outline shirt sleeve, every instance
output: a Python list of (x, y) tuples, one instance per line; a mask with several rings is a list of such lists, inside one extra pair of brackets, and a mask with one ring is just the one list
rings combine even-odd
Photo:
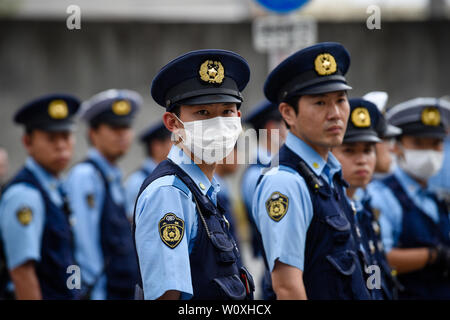
[[(136, 211), (136, 224), (135, 239), (143, 285), (145, 299), (157, 299), (167, 291), (172, 290), (180, 291), (183, 297), (190, 298), (193, 293), (190, 268), (189, 253), (189, 241), (193, 237), (192, 230), (193, 222), (196, 218), (194, 206), (190, 196), (183, 191), (172, 185), (160, 184), (161, 180), (170, 178), (164, 177), (156, 180), (146, 188), (138, 199)], [(169, 224), (173, 226), (177, 221), (177, 229), (172, 231), (180, 233), (169, 241), (165, 235), (167, 225), (165, 221), (166, 217), (170, 217)]]
[(83, 277), (86, 282), (91, 284), (103, 270), (103, 256), (100, 245), (100, 222), (103, 205), (104, 193), (104, 186), (100, 176), (90, 164), (83, 163), (74, 167), (69, 174), (65, 183), (70, 206), (72, 213), (73, 227), (73, 231), (75, 243), (75, 256), (80, 265)]
[(21, 183), (10, 187), (3, 196), (0, 207), (0, 232), (3, 240), (8, 269), (12, 270), (30, 260), (39, 261), (41, 257), (41, 243), (45, 220), (45, 205), (42, 196), (38, 190), (26, 184)]
[(296, 173), (279, 169), (276, 174), (270, 174), (265, 176), (257, 187), (253, 202), (254, 219), (262, 237), (264, 249), (268, 262), (270, 271), (273, 270), (276, 260), (297, 268), (303, 271), (304, 265), (304, 255), (305, 251), (306, 235), (313, 216), (313, 211), (311, 199), (306, 185), (303, 179)]
[(397, 245), (401, 233), (402, 223), (402, 208), (398, 201), (390, 189), (379, 181), (374, 181), (368, 185), (367, 189), (370, 195), (372, 208), (379, 211), (379, 222), (381, 230), (381, 237), (387, 254), (391, 249)]

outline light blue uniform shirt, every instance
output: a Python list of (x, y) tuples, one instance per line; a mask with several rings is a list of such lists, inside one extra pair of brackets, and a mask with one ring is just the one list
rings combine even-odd
[[(241, 189), (242, 199), (247, 209), (252, 207), (252, 202), (257, 182), (262, 172), (265, 168), (259, 165), (250, 165), (245, 172), (242, 178), (241, 185)], [(259, 147), (257, 152), (257, 157), (262, 164), (270, 164), (271, 156), (269, 151), (265, 150), (261, 147)]]
[[(103, 180), (99, 172), (90, 163), (79, 163), (72, 168), (68, 176), (66, 183), (66, 188), (67, 194), (72, 211), (73, 223), (73, 229), (75, 244), (75, 257), (80, 266), (83, 281), (89, 284), (97, 282), (92, 292), (92, 299), (97, 300), (106, 299), (106, 277), (104, 274), (99, 278), (104, 271), (104, 261), (101, 247), (100, 230), (100, 223), (105, 193), (105, 188)], [(93, 160), (101, 169), (109, 180), (112, 197), (116, 204), (121, 205), (125, 205), (124, 191), (121, 182), (121, 170), (107, 161), (96, 148), (91, 148), (88, 152), (88, 158)]]
[(444, 142), (444, 157), (442, 167), (434, 176), (429, 179), (428, 184), (429, 188), (437, 193), (442, 194), (450, 198), (450, 135), (447, 136)]
[[(40, 261), (41, 257), (41, 245), (46, 213), (45, 203), (42, 195), (39, 190), (27, 183), (17, 183), (9, 188), (3, 195), (0, 202), (0, 232), (4, 247), (8, 269), (11, 270), (22, 265), (29, 260)], [(33, 158), (28, 157), (24, 166), (31, 171), (37, 179), (53, 203), (60, 207), (62, 206), (63, 200), (58, 189), (61, 185), (61, 181), (41, 167)], [(31, 209), (32, 215), (32, 220), (27, 224), (22, 224), (18, 218), (18, 212), (25, 208)]]
[[(397, 245), (402, 229), (402, 225), (403, 211), (401, 206), (394, 193), (380, 181), (374, 180), (366, 187), (371, 197), (371, 207), (380, 211), (379, 224), (380, 222), (382, 240), (387, 253)], [(437, 206), (433, 199), (430, 197), (429, 192), (413, 179), (405, 172), (401, 168), (397, 167), (393, 173), (408, 196), (413, 202), (419, 208), (437, 223), (439, 220), (439, 215)]]
[[(148, 176), (140, 169), (132, 173), (128, 178), (125, 183), (125, 188), (126, 206), (127, 216), (130, 221), (132, 220), (134, 210), (135, 202), (141, 186), (144, 181)], [(142, 168), (151, 173), (155, 169), (157, 165), (155, 161), (149, 157), (143, 162)]]
[[(276, 260), (297, 268), (303, 271), (306, 238), (307, 232), (313, 216), (313, 206), (305, 180), (294, 170), (286, 166), (280, 166), (271, 169), (265, 174), (257, 188), (254, 196), (252, 209), (255, 222), (262, 236), (265, 253), (268, 261), (270, 271), (272, 271)], [(301, 157), (315, 174), (330, 183), (334, 175), (342, 170), (337, 159), (329, 151), (327, 163), (315, 150), (289, 131), (285, 144), (295, 153)], [(288, 206), (286, 214), (277, 222), (270, 217), (266, 208), (266, 203), (274, 192), (279, 192), (288, 198)]]
[[(156, 179), (144, 190), (137, 200), (136, 215), (135, 219), (136, 225), (135, 238), (143, 285), (145, 299), (156, 299), (169, 290), (176, 290), (181, 292), (181, 299), (190, 299), (193, 294), (189, 256), (194, 245), (198, 229), (197, 212), (192, 193), (182, 181), (173, 174)], [(202, 193), (206, 195), (216, 204), (217, 198), (217, 193), (220, 189), (219, 185), (214, 177), (211, 182), (197, 165), (178, 147), (174, 145), (167, 157), (182, 168), (199, 187)], [(184, 235), (179, 244), (172, 249), (163, 242), (159, 233), (159, 221), (168, 213), (172, 213), (184, 221)]]

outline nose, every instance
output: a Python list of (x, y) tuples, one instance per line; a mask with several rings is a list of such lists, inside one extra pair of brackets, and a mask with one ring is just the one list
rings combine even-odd
[(337, 103), (333, 102), (332, 102), (329, 107), (328, 110), (328, 120), (333, 120), (340, 119), (341, 115), (341, 109), (339, 105)]

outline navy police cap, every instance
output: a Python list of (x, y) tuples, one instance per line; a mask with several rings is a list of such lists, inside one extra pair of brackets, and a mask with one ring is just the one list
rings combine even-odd
[(250, 69), (245, 59), (239, 55), (230, 51), (215, 49), (207, 49), (189, 52), (173, 60), (163, 67), (155, 77), (152, 82), (151, 89), (151, 94), (154, 100), (169, 112), (176, 104), (193, 105), (217, 103), (237, 103), (239, 107), (243, 100), (241, 93), (248, 83), (250, 75)]
[(350, 54), (341, 44), (332, 42), (323, 42), (303, 49), (293, 54), (280, 63), (269, 75), (264, 86), (264, 92), (267, 99), (275, 103), (279, 103), (287, 100), (292, 97), (307, 94), (317, 94), (352, 89), (347, 84), (345, 76), (350, 64)]
[(258, 129), (263, 128), (266, 123), (271, 120), (281, 121), (282, 117), (278, 109), (278, 105), (271, 102), (267, 100), (263, 100), (251, 110), (251, 112), (242, 120), (245, 122), (251, 124), (253, 128)]
[(386, 124), (379, 110), (375, 104), (367, 100), (359, 98), (349, 99), (350, 109), (350, 113), (347, 125), (347, 127), (343, 142), (345, 143), (358, 142), (379, 142), (381, 141), (380, 137), (384, 131)]
[(153, 140), (154, 139), (164, 139), (168, 137), (170, 137), (171, 133), (165, 126), (163, 122), (159, 122), (156, 124), (151, 125), (147, 128), (140, 134), (139, 139), (142, 143), (147, 143)]
[(114, 126), (131, 126), (133, 120), (136, 113), (140, 108), (143, 102), (142, 98), (138, 92), (126, 89), (109, 89), (95, 95), (81, 105), (81, 118), (86, 121), (92, 126), (101, 123), (105, 123)]
[(402, 135), (408, 135), (426, 137), (445, 138), (446, 134), (446, 129), (449, 125), (450, 119), (450, 102), (442, 99), (425, 97), (419, 97), (399, 104), (389, 109), (386, 113), (386, 117), (389, 122), (390, 123), (402, 129)]
[(27, 129), (38, 129), (46, 131), (71, 131), (74, 127), (74, 116), (77, 112), (81, 102), (74, 96), (67, 94), (49, 94), (37, 98), (27, 103), (16, 112), (14, 116), (14, 122), (24, 125)]

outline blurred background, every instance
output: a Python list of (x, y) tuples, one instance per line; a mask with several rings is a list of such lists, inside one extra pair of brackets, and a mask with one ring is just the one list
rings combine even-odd
[[(12, 116), (21, 105), (42, 94), (61, 92), (72, 93), (84, 101), (99, 91), (111, 88), (125, 88), (138, 91), (144, 98), (145, 104), (135, 124), (136, 134), (150, 124), (160, 120), (164, 110), (153, 101), (150, 95), (150, 84), (157, 71), (170, 60), (188, 51), (207, 48), (234, 50), (248, 60), (251, 70), (251, 80), (244, 93), (245, 101), (241, 109), (244, 117), (263, 97), (262, 88), (268, 72), (285, 56), (303, 47), (322, 41), (336, 41), (342, 43), (350, 52), (352, 58), (347, 80), (354, 88), (350, 93), (351, 97), (361, 96), (369, 91), (380, 90), (389, 92), (389, 106), (417, 96), (440, 97), (450, 95), (450, 0), (264, 0), (0, 0), (0, 146), (8, 151), (10, 164), (7, 176), (11, 177), (24, 162), (26, 155), (21, 144), (22, 129), (13, 125)], [(119, 163), (126, 176), (140, 166), (144, 156), (143, 149), (136, 140), (131, 150)], [(247, 240), (246, 224), (242, 216), (239, 187), (241, 169), (238, 174), (230, 178), (237, 214), (240, 218), (240, 232), (242, 240)], [(87, 149), (85, 125), (81, 123), (76, 132), (77, 142), (74, 163), (83, 159)], [(68, 19), (79, 10), (79, 28), (70, 29)]]

